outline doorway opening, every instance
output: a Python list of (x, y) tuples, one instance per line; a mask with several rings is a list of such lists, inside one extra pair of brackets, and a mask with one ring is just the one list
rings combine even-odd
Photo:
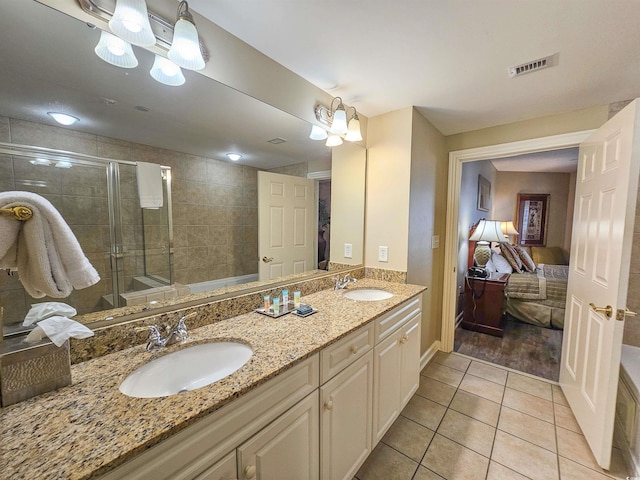
[[(456, 352), (554, 381), (559, 379), (571, 233), (578, 149), (574, 147), (465, 163), (462, 169), (460, 204), (460, 240), (457, 313), (454, 348)], [(475, 231), (481, 220), (500, 221), (503, 228), (500, 237), (491, 242), (486, 265), (474, 261), (474, 253), (482, 251), (483, 245), (472, 240), (470, 228)], [(486, 274), (486, 278), (473, 275)]]
[[(469, 227), (482, 217), (472, 219), (465, 216), (465, 206), (460, 203), (464, 200), (463, 194), (463, 168), (474, 163), (495, 159), (512, 158), (521, 155), (560, 150), (577, 147), (592, 132), (587, 131), (530, 140), (450, 152), (447, 223), (446, 230), (448, 239), (445, 248), (445, 268), (441, 349), (446, 352), (453, 352), (455, 345), (456, 327), (462, 318), (461, 300), (466, 283), (466, 275), (468, 266)], [(494, 213), (488, 210), (477, 212), (487, 219)], [(515, 218), (497, 218), (494, 220), (515, 220)], [(515, 216), (515, 212), (511, 211), (511, 217)], [(487, 360), (495, 363), (495, 358)]]

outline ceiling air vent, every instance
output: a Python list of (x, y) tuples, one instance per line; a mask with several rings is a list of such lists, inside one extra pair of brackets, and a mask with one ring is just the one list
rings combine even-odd
[(554, 54), (549, 56), (538, 59), (522, 64), (516, 66), (508, 67), (508, 73), (511, 78), (517, 77), (525, 74), (530, 73), (547, 68), (553, 66), (557, 64), (557, 58), (558, 54)]
[(274, 144), (278, 144), (285, 143), (286, 141), (285, 139), (278, 137), (272, 139), (267, 141), (269, 143)]

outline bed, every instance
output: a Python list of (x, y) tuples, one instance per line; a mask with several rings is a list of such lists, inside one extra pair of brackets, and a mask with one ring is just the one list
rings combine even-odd
[(562, 329), (564, 325), (565, 308), (568, 273), (568, 265), (558, 265), (536, 264), (536, 272), (512, 273), (509, 278), (505, 291), (506, 301), (506, 312), (523, 322), (544, 327)]

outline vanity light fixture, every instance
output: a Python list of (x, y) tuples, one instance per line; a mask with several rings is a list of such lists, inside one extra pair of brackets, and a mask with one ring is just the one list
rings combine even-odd
[(51, 161), (45, 158), (35, 158), (37, 159), (30, 160), (30, 163), (34, 165), (47, 166), (51, 165)]
[(191, 70), (200, 70), (204, 68), (205, 64), (201, 50), (197, 31), (193, 17), (189, 11), (188, 2), (184, 0), (179, 3), (177, 16), (177, 20), (174, 27), (174, 33), (172, 43), (168, 53), (168, 58), (179, 66)]
[(94, 50), (97, 56), (109, 64), (123, 68), (134, 68), (138, 66), (138, 61), (134, 53), (130, 44), (124, 40), (116, 36), (102, 30), (99, 42)]
[(55, 165), (55, 167), (59, 168), (63, 168), (67, 169), (72, 168), (72, 163), (68, 161), (57, 161)]
[(72, 125), (79, 121), (79, 118), (64, 113), (56, 112), (47, 112), (47, 114), (53, 118), (57, 122), (63, 125), (68, 126)]
[(150, 71), (150, 74), (152, 78), (161, 83), (170, 86), (179, 86), (185, 84), (185, 78), (180, 67), (168, 59), (156, 54), (155, 57), (154, 63)]
[[(343, 144), (342, 139), (352, 142), (361, 141), (362, 137), (360, 127), (360, 122), (358, 117), (356, 108), (351, 106), (345, 106), (340, 97), (335, 97), (332, 101), (330, 109), (320, 105), (316, 105), (314, 112), (317, 120), (328, 127), (329, 131), (329, 135), (320, 127), (316, 125), (312, 126), (312, 130), (309, 137), (314, 140), (320, 140), (327, 139), (326, 146), (337, 146)], [(350, 108), (354, 110), (347, 124), (347, 113)], [(337, 106), (333, 108), (337, 100)]]
[(237, 161), (242, 158), (242, 155), (237, 153), (227, 153), (226, 156), (232, 161)]
[(156, 42), (156, 38), (151, 28), (149, 17), (145, 0), (117, 0), (115, 9), (112, 17), (109, 23), (109, 27), (114, 34), (126, 41), (132, 44), (140, 46), (153, 46)]

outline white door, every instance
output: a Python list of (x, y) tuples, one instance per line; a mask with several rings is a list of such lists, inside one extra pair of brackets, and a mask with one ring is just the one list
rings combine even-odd
[(316, 218), (315, 181), (304, 178), (266, 172), (258, 172), (258, 207), (259, 227), (258, 231), (259, 273), (259, 280), (268, 280), (286, 275), (304, 272), (316, 268), (316, 256), (317, 228), (315, 228)]
[[(560, 378), (562, 388), (599, 465), (607, 470), (610, 464), (616, 397), (624, 319), (624, 315), (616, 317), (616, 312), (625, 312), (640, 160), (638, 121), (638, 99), (610, 120), (580, 145), (572, 242)], [(611, 316), (591, 308), (590, 303), (599, 308), (611, 308)]]

